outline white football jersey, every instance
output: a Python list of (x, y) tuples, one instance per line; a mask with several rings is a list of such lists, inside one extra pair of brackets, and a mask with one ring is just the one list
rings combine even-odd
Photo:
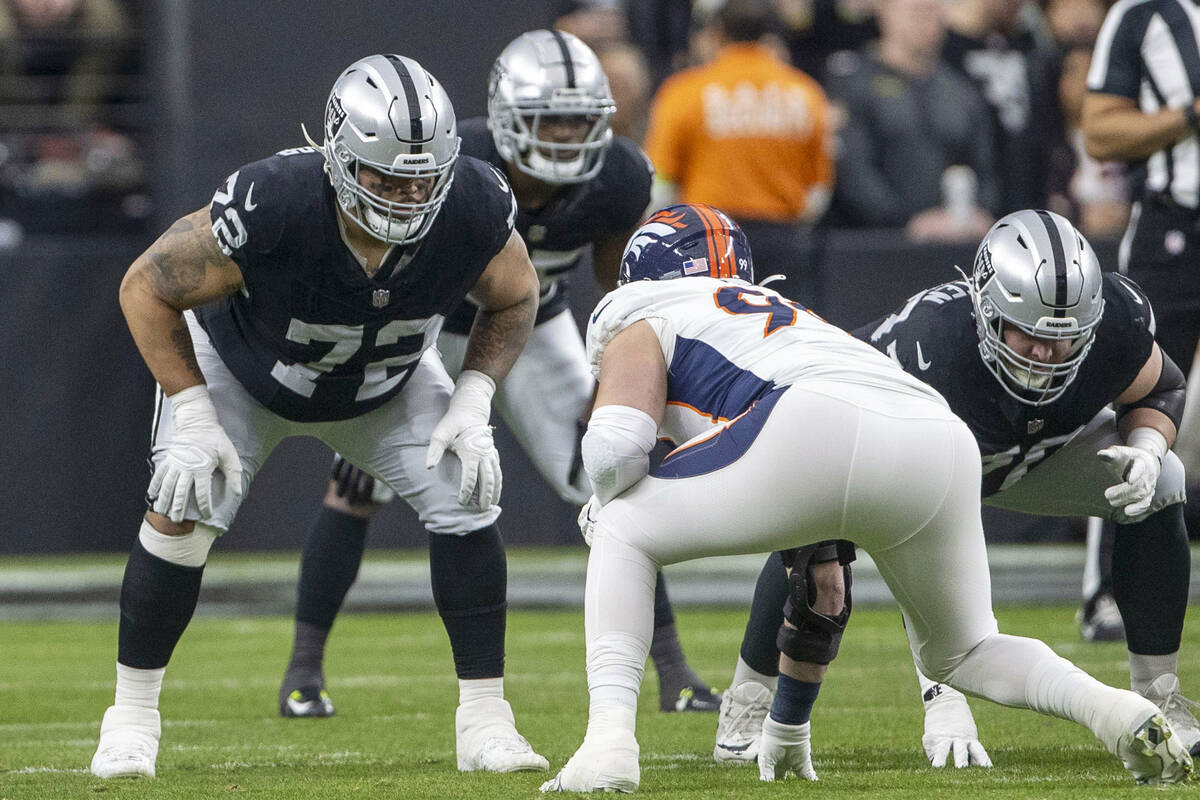
[(645, 319), (657, 334), (668, 369), (667, 409), (659, 433), (679, 445), (736, 418), (768, 391), (802, 381), (828, 381), (886, 388), (906, 394), (935, 399), (945, 405), (936, 391), (904, 372), (889, 358), (773, 290), (738, 280), (694, 276), (675, 280), (633, 282), (612, 291), (600, 301), (590, 319), (587, 334), (588, 359), (593, 373), (598, 379), (605, 346), (627, 326)]

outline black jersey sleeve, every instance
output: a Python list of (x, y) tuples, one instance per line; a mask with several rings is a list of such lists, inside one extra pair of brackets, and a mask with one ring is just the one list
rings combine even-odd
[(1098, 327), (1095, 339), (1086, 360), (1101, 366), (1111, 377), (1114, 394), (1112, 400), (1132, 382), (1150, 357), (1153, 348), (1156, 324), (1151, 303), (1139, 286), (1128, 277), (1114, 272), (1106, 272), (1104, 276), (1103, 296), (1105, 304), (1101, 323)]
[(937, 377), (954, 369), (954, 362), (961, 357), (957, 352), (963, 334), (972, 335), (969, 296), (965, 282), (957, 281), (933, 287), (911, 297), (896, 311), (851, 332), (855, 337), (867, 342), (893, 359), (905, 370), (939, 389)]
[(601, 176), (607, 214), (611, 228), (617, 231), (631, 229), (641, 221), (650, 203), (650, 195), (654, 174), (654, 169), (648, 157), (636, 143), (624, 136), (615, 136), (609, 150)]
[(296, 169), (303, 162), (324, 159), (314, 148), (305, 147), (283, 151), (270, 157), (244, 166), (230, 175), (215, 192), (208, 207), (213, 233), (221, 249), (244, 268), (250, 255), (270, 253), (278, 246), (291, 213), (298, 203), (306, 203), (315, 188), (306, 184), (311, 182), (312, 169)]
[(491, 164), (469, 156), (460, 156), (455, 168), (454, 203), (448, 202), (444, 210), (451, 218), (466, 214), (470, 219), (455, 227), (462, 235), (469, 237), (469, 243), (474, 251), (486, 254), (488, 261), (503, 249), (513, 231), (517, 212), (516, 200), (506, 177)]

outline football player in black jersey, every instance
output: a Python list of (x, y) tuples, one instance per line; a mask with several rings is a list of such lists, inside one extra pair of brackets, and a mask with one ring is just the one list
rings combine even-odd
[[(1190, 752), (1200, 752), (1200, 729), (1180, 688), (1177, 663), (1190, 582), (1190, 555), (1183, 515), (1184, 469), (1170, 448), (1182, 412), (1185, 384), (1181, 371), (1154, 341), (1155, 320), (1149, 301), (1137, 285), (1118, 273), (1103, 273), (1089, 244), (1064, 218), (1044, 210), (1023, 210), (1004, 217), (992, 227), (978, 248), (971, 277), (920, 292), (894, 313), (853, 332), (939, 391), (975, 434), (982, 455), (984, 504), (1027, 513), (1062, 516), (1100, 516), (1118, 523), (1113, 558), (1114, 595), (1127, 626), (1131, 687), (1160, 706)], [(778, 651), (774, 644), (788, 590), (781, 561), (775, 554), (761, 573), (734, 680), (722, 706), (714, 755), (720, 761), (753, 761), (762, 719), (770, 705)], [(944, 766), (952, 753), (955, 766), (990, 765), (963, 694), (920, 677), (926, 712), (923, 745), (933, 766)], [(842, 576), (835, 562), (816, 571), (822, 589)]]
[[(526, 347), (493, 398), (497, 410), (545, 480), (564, 501), (580, 507), (592, 494), (578, 454), (581, 421), (589, 411), (594, 386), (578, 329), (568, 307), (568, 279), (591, 246), (594, 277), (605, 290), (615, 288), (618, 267), (625, 242), (641, 220), (649, 202), (653, 168), (633, 141), (612, 134), (608, 123), (615, 109), (606, 77), (596, 55), (575, 35), (538, 29), (521, 35), (507, 45), (495, 62), (490, 80), (488, 116), (461, 122), (462, 152), (489, 162), (507, 176), (519, 202), (515, 228), (524, 237), (540, 281), (541, 296), (535, 328)], [(335, 713), (325, 686), (322, 663), (327, 637), (362, 560), (369, 519), (392, 494), (339, 456), (335, 461), (323, 507), (306, 541), (299, 582), (294, 644), (279, 694), (280, 713), (286, 717), (324, 717)], [(659, 675), (660, 710), (716, 711), (721, 699), (690, 669), (678, 640), (671, 606), (660, 574), (657, 590), (653, 661)], [(476, 308), (469, 300), (448, 317), (437, 344), (452, 377), (461, 369)]]
[[(281, 152), (233, 172), (206, 207), (180, 219), (129, 267), (119, 297), (134, 340), (160, 387), (152, 444), (148, 511), (127, 565), (122, 586), (115, 703), (106, 711), (90, 772), (99, 777), (154, 775), (161, 728), (158, 700), (166, 665), (194, 610), (209, 547), (229, 526), (254, 474), (281, 439), (298, 434), (320, 438), (406, 498), (429, 530), (433, 594), (449, 635), (460, 688), (455, 740), (459, 770), (507, 771), (548, 767), (518, 732), (502, 686), (505, 624), (505, 558), (496, 522), (502, 475), (488, 424), (491, 398), (529, 337), (537, 307), (537, 279), (522, 239), (513, 229), (516, 202), (504, 176), (484, 162), (460, 155), (453, 106), (441, 86), (416, 60), (394, 55), (373, 55), (351, 64), (335, 81), (325, 108), (323, 144)], [(446, 316), (469, 293), (479, 307), (459, 379), (452, 383), (433, 346)]]

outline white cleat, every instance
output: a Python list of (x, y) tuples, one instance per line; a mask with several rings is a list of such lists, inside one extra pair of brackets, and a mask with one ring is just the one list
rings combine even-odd
[(583, 743), (558, 774), (540, 787), (540, 792), (577, 792), (610, 791), (629, 793), (635, 792), (640, 783), (639, 746), (632, 732), (624, 730), (614, 730), (586, 736)]
[(763, 723), (772, 704), (773, 696), (768, 688), (756, 682), (746, 681), (726, 690), (723, 694), (719, 716), (713, 756), (718, 763), (753, 763), (757, 759)]
[(463, 772), (480, 771), (503, 773), (523, 771), (540, 771), (549, 769), (548, 760), (535, 752), (529, 743), (515, 728), (515, 720), (509, 703), (501, 698), (485, 698), (458, 706), (456, 713), (456, 748), (458, 769)]
[(1172, 672), (1158, 677), (1141, 693), (1161, 709), (1181, 746), (1193, 756), (1200, 755), (1200, 727), (1193, 711), (1200, 705), (1181, 694), (1179, 678)]
[(134, 706), (114, 706), (108, 708), (103, 717), (98, 748), (91, 762), (90, 770), (93, 775), (100, 778), (155, 776), (156, 759), (161, 733), (161, 718), (158, 710)]
[(1116, 754), (1139, 784), (1168, 784), (1189, 780), (1193, 769), (1192, 758), (1175, 735), (1163, 714), (1156, 713), (1131, 732), (1121, 737), (1116, 746)]

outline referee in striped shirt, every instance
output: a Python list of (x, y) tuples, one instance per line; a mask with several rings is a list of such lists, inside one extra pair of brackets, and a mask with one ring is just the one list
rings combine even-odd
[[(1083, 103), (1082, 126), (1088, 154), (1097, 159), (1123, 161), (1144, 175), (1119, 252), (1119, 269), (1139, 283), (1152, 303), (1156, 322), (1155, 339), (1168, 357), (1186, 371), (1193, 363), (1200, 331), (1200, 102), (1200, 10), (1193, 0), (1119, 0), (1109, 10), (1095, 44)], [(1177, 677), (1169, 686), (1151, 679), (1156, 671), (1177, 669), (1178, 631), (1174, 625), (1156, 629), (1126, 630), (1131, 652), (1131, 683), (1134, 689), (1150, 696), (1164, 708), (1187, 709), (1192, 704), (1180, 694)], [(1200, 478), (1200, 458), (1189, 465), (1189, 448), (1200, 456), (1200, 446), (1189, 446), (1188, 441), (1200, 441), (1196, 394), (1200, 384), (1200, 372), (1193, 366), (1179, 435), (1173, 447), (1189, 469), (1189, 484)], [(1189, 730), (1189, 749), (1200, 755), (1194, 727)], [(1127, 597), (1124, 602), (1138, 605), (1155, 600)], [(1089, 550), (1096, 531), (1089, 529)]]
[[(1119, 251), (1119, 267), (1143, 288), (1154, 306), (1157, 323), (1156, 339), (1169, 357), (1185, 371), (1192, 366), (1200, 333), (1200, 138), (1200, 43), (1200, 8), (1191, 0), (1119, 0), (1109, 11), (1096, 43), (1088, 76), (1082, 123), (1088, 154), (1100, 160), (1120, 160), (1145, 169), (1144, 180)], [(1200, 386), (1200, 373), (1190, 373), (1188, 410), (1176, 449), (1184, 457), (1184, 436), (1200, 434), (1194, 396)], [(1200, 469), (1193, 469), (1194, 478), (1200, 478)]]

